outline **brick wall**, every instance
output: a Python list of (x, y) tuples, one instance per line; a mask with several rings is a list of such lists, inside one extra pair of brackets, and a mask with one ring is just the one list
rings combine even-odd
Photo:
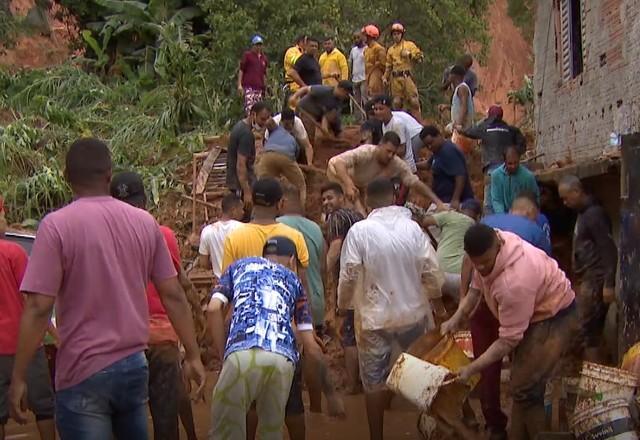
[(534, 119), (538, 151), (546, 153), (542, 160), (547, 164), (569, 157), (576, 162), (598, 157), (608, 142), (611, 131), (626, 132), (640, 131), (640, 0), (582, 0), (583, 52), (584, 71), (575, 78), (563, 82), (560, 49), (561, 27), (557, 0), (539, 0), (537, 4), (534, 45), (535, 63), (534, 71), (535, 109)]

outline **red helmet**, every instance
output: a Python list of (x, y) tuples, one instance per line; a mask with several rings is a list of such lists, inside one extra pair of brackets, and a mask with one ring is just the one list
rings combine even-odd
[(405, 32), (405, 28), (404, 27), (401, 23), (397, 22), (395, 23), (393, 23), (391, 27), (391, 32), (400, 32), (404, 33)]
[(364, 33), (367, 37), (374, 38), (378, 38), (380, 34), (379, 29), (374, 25), (371, 24), (366, 26), (362, 29), (363, 35)]

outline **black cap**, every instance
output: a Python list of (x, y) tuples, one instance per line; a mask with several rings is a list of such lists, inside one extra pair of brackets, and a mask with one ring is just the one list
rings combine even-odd
[(146, 196), (142, 179), (138, 173), (132, 172), (122, 172), (113, 176), (111, 181), (110, 190), (112, 197), (131, 204), (139, 206), (146, 204)]
[(254, 184), (252, 192), (254, 205), (269, 207), (275, 206), (283, 197), (283, 192), (279, 181), (274, 178), (265, 178), (257, 180)]
[(354, 91), (353, 90), (353, 84), (351, 81), (347, 80), (341, 80), (338, 84), (337, 86), (345, 90), (351, 95), (353, 95)]
[(294, 256), (298, 259), (297, 253), (296, 246), (294, 242), (290, 239), (286, 237), (282, 236), (276, 236), (268, 239), (267, 240), (263, 248), (263, 256), (267, 256), (272, 255), (289, 257)]

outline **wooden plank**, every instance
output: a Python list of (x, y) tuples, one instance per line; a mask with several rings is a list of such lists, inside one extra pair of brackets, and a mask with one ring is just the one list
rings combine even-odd
[(210, 173), (214, 165), (215, 161), (219, 156), (221, 151), (221, 147), (217, 146), (211, 149), (203, 164), (197, 177), (196, 185), (196, 189), (195, 194), (201, 194), (204, 190)]

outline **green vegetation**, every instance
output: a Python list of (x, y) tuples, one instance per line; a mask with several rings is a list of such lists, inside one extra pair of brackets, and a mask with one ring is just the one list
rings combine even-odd
[(525, 39), (529, 42), (533, 41), (535, 25), (534, 6), (534, 2), (531, 0), (508, 0), (508, 15), (511, 17), (515, 24), (521, 31)]
[[(38, 218), (68, 200), (69, 192), (62, 175), (64, 153), (70, 142), (81, 136), (95, 136), (108, 140), (117, 168), (141, 170), (156, 200), (161, 192), (178, 186), (176, 168), (188, 162), (191, 152), (202, 149), (202, 135), (220, 133), (241, 115), (241, 104), (235, 89), (237, 63), (251, 36), (257, 32), (265, 37), (267, 53), (270, 58), (269, 89), (274, 108), (281, 108), (282, 102), (278, 92), (282, 77), (282, 55), (297, 34), (333, 35), (342, 49), (348, 50), (352, 33), (367, 23), (377, 23), (383, 32), (382, 43), (389, 44), (388, 28), (393, 21), (400, 19), (408, 29), (407, 37), (416, 41), (425, 50), (426, 60), (417, 73), (425, 110), (429, 111), (440, 98), (439, 86), (443, 69), (464, 52), (465, 44), (471, 41), (486, 43), (487, 38), (483, 14), (490, 0), (442, 0), (437, 2), (373, 0), (365, 5), (355, 0), (178, 0), (121, 1), (109, 0), (58, 0), (75, 19), (81, 31), (74, 45), (85, 48), (85, 55), (53, 69), (12, 72), (0, 70), (0, 192), (7, 200), (9, 219), (14, 222)], [(0, 15), (0, 33), (8, 28)]]
[(510, 90), (507, 95), (509, 102), (522, 107), (525, 113), (522, 123), (523, 126), (533, 126), (532, 116), (533, 118), (534, 96), (533, 81), (532, 77), (525, 75), (522, 87), (516, 90)]

